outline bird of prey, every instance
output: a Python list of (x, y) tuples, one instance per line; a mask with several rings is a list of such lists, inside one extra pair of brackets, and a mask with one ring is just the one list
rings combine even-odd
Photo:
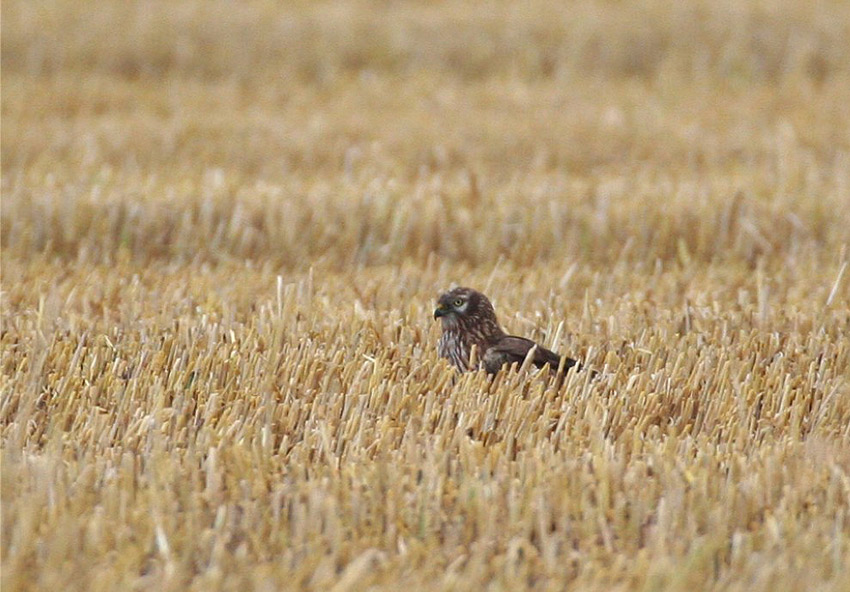
[[(442, 324), (442, 333), (438, 346), (439, 356), (448, 360), (460, 371), (475, 370), (469, 367), (472, 347), (476, 346), (478, 366), (495, 375), (503, 366), (509, 366), (515, 362), (521, 365), (533, 348), (531, 363), (538, 368), (548, 365), (552, 373), (557, 373), (562, 357), (526, 338), (507, 335), (500, 327), (492, 304), (484, 294), (469, 288), (458, 287), (440, 295), (434, 315), (435, 320), (439, 318)], [(575, 359), (565, 358), (563, 372), (577, 364)]]

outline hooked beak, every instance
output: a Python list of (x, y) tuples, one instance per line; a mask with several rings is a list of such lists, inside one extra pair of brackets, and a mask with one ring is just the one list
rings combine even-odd
[(441, 304), (435, 309), (434, 314), (434, 318), (435, 320), (448, 314), (452, 311), (449, 308)]

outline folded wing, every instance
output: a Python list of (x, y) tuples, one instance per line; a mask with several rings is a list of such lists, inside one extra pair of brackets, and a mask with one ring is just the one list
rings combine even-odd
[[(532, 348), (537, 346), (532, 358), (532, 362), (535, 367), (540, 368), (545, 365), (549, 365), (552, 372), (556, 372), (560, 363), (561, 357), (557, 354), (537, 344), (531, 340), (514, 336), (503, 336), (485, 351), (482, 360), (485, 370), (492, 374), (498, 372), (503, 366), (509, 366), (514, 363), (521, 365)], [(564, 371), (577, 364), (575, 360), (567, 358), (564, 365)]]

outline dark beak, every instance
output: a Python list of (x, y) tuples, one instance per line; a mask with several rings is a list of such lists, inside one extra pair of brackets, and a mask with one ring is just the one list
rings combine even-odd
[(440, 305), (435, 309), (434, 314), (434, 318), (435, 320), (439, 318), (448, 314), (449, 314), (450, 310), (446, 307), (442, 305)]

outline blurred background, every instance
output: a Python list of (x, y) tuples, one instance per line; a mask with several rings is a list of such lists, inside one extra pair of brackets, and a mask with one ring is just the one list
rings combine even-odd
[(433, 256), (480, 265), (504, 258), (521, 263), (578, 256), (604, 265), (623, 255), (666, 259), (683, 253), (706, 260), (729, 256), (753, 261), (765, 253), (848, 241), (848, 227), (832, 224), (847, 204), (850, 4), (839, 0), (810, 3), (781, 0), (670, 3), (650, 0), (615, 2), (416, 2), (126, 1), (8, 0), (2, 4), (2, 161), (4, 250), (108, 259), (122, 248), (142, 263), (151, 257), (264, 259), (289, 268), (329, 260), (341, 265), (387, 263)]

